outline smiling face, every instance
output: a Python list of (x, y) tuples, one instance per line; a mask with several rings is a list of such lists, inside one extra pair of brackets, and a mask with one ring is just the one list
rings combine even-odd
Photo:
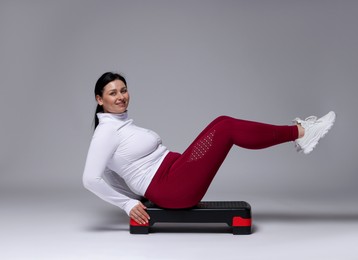
[(98, 95), (96, 95), (96, 99), (99, 105), (103, 106), (103, 109), (105, 113), (115, 113), (117, 114), (122, 113), (126, 111), (129, 103), (129, 94), (126, 86), (123, 81), (119, 80), (114, 80), (106, 85), (103, 89), (103, 93), (102, 96)]

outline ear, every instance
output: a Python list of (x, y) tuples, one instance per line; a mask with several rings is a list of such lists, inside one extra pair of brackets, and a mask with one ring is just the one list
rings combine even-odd
[(96, 97), (95, 97), (98, 104), (101, 106), (103, 105), (103, 100), (101, 96), (100, 95), (96, 95)]

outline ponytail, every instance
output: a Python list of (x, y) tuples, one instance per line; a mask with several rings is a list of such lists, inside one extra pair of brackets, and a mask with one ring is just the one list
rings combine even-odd
[(95, 130), (98, 125), (99, 123), (99, 120), (97, 116), (97, 113), (104, 112), (103, 107), (98, 104), (97, 105), (94, 117), (94, 128)]

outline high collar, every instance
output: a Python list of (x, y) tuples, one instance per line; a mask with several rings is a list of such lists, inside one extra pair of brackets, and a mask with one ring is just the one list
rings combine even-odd
[(100, 122), (102, 121), (109, 120), (122, 121), (126, 121), (128, 118), (128, 113), (127, 111), (119, 114), (111, 113), (97, 113), (97, 116)]

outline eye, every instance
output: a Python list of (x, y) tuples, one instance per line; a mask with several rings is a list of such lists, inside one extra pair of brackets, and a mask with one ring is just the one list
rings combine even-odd
[(110, 92), (109, 95), (114, 96), (117, 94), (114, 92)]
[(122, 95), (123, 94), (127, 93), (127, 88), (123, 88), (121, 91)]

